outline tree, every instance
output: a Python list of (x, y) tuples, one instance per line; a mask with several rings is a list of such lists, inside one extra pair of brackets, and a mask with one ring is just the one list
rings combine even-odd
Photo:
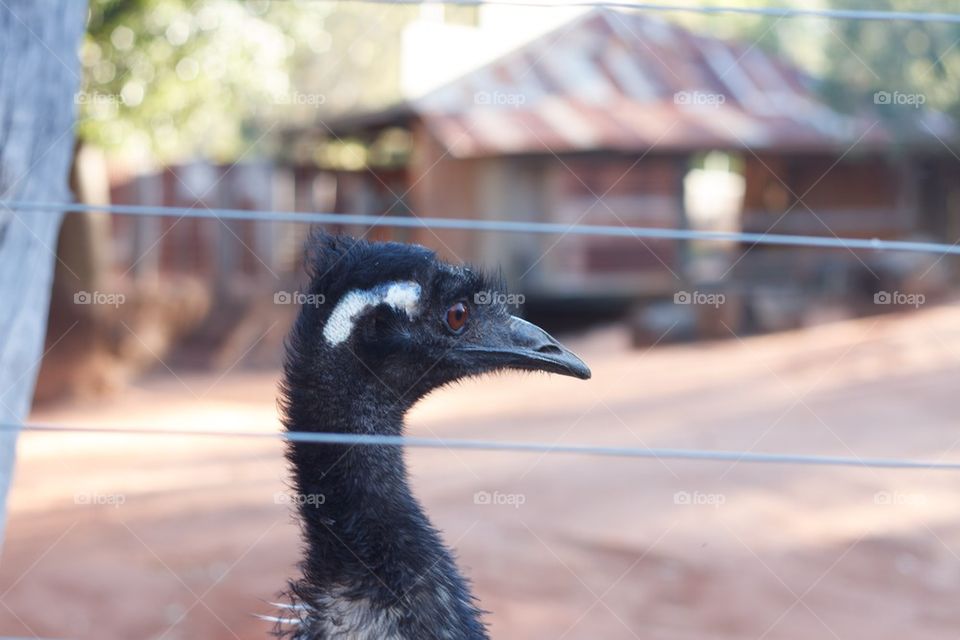
[(287, 156), (290, 149), (281, 148), (280, 129), (314, 124), (319, 115), (340, 114), (399, 100), (399, 64), (402, 27), (417, 14), (417, 7), (305, 1), (281, 2), (222, 0), (92, 0), (88, 33), (82, 46), (83, 82), (78, 98), (80, 109), (79, 137), (85, 142), (104, 148), (110, 155), (168, 164), (200, 156), (223, 162), (235, 160), (257, 145), (265, 147), (264, 155)]
[(88, 32), (80, 54), (84, 72), (79, 100), (81, 111), (78, 133), (82, 139), (117, 155), (169, 163), (200, 155), (223, 161), (237, 158), (260, 134), (250, 126), (260, 111), (289, 93), (287, 69), (292, 44), (282, 30), (262, 18), (271, 3), (228, 0), (91, 0)]
[[(77, 52), (84, 25), (87, 4), (81, 0), (5, 0), (0, 3), (0, 199), (60, 201), (68, 200), (67, 177), (73, 150), (74, 97), (79, 81)], [(26, 213), (0, 207), (0, 386), (0, 424), (21, 424), (28, 414), (42, 352), (55, 254), (54, 250), (62, 214)], [(0, 542), (3, 538), (6, 499), (12, 474), (17, 433), (0, 430)]]
[[(846, 20), (833, 23), (831, 37), (826, 38), (824, 52), (828, 63), (823, 70), (826, 81), (824, 89), (828, 99), (842, 108), (854, 110), (868, 105), (875, 108), (892, 128), (927, 134), (918, 124), (917, 107), (937, 110), (953, 117), (954, 121), (960, 117), (960, 48), (956, 45), (960, 38), (960, 25), (940, 22), (876, 21)], [(868, 8), (872, 10), (899, 11), (945, 11), (943, 4), (918, 2), (914, 0), (871, 0)], [(850, 3), (834, 0), (831, 4), (836, 8), (851, 8)]]

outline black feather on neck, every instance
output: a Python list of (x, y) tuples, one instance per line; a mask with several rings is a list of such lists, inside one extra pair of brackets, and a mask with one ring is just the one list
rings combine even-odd
[[(300, 639), (480, 640), (488, 637), (465, 579), (459, 574), (451, 554), (411, 493), (402, 448), (291, 443), (288, 448), (305, 548), (301, 578), (290, 583), (290, 594), (295, 606), (296, 626), (278, 625), (278, 634)], [(403, 416), (417, 397), (406, 398), (364, 371), (362, 362), (348, 354), (332, 357), (320, 334), (324, 310), (305, 305), (288, 340), (282, 406), (287, 430), (396, 435), (403, 433)], [(330, 297), (365, 284), (368, 269), (377, 269), (376, 278), (383, 279), (383, 266), (372, 265), (349, 239), (321, 238), (321, 257), (315, 258), (312, 291)], [(338, 273), (353, 273), (353, 282), (335, 282), (324, 273), (335, 260)]]

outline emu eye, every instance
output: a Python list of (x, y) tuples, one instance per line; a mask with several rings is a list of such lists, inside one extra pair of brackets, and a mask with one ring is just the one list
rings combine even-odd
[(457, 302), (448, 309), (446, 313), (445, 320), (446, 324), (451, 331), (455, 333), (460, 333), (464, 328), (469, 314), (467, 306), (462, 302)]

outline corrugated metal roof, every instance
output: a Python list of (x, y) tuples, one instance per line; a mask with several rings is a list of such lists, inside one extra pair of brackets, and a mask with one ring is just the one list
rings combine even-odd
[(816, 96), (808, 79), (796, 68), (754, 46), (699, 35), (656, 17), (600, 8), (409, 104), (451, 155), (457, 157), (601, 150), (643, 151), (653, 147), (664, 151), (715, 148), (738, 148), (796, 150), (843, 150), (859, 139), (864, 147), (888, 143), (892, 135), (869, 114), (853, 117), (833, 110)]

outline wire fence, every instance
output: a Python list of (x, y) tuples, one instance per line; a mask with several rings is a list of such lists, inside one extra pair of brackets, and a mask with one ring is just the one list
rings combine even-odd
[(936, 460), (931, 461), (890, 458), (764, 453), (764, 452), (609, 446), (532, 442), (519, 442), (436, 438), (315, 432), (247, 431), (88, 427), (73, 427), (57, 425), (0, 423), (0, 431), (50, 432), (92, 434), (179, 437), (209, 437), (283, 440), (298, 443), (362, 446), (382, 446), (456, 450), (501, 451), (524, 453), (560, 454), (666, 460), (803, 465), (892, 469), (918, 469), (948, 471), (960, 471), (960, 462)]
[(378, 4), (421, 5), (493, 6), (515, 6), (548, 8), (571, 7), (601, 7), (675, 13), (728, 14), (751, 15), (780, 18), (817, 18), (874, 21), (939, 22), (960, 24), (960, 14), (944, 12), (845, 9), (774, 7), (699, 6), (694, 5), (636, 2), (629, 0), (546, 0), (542, 1), (532, 0), (360, 0), (365, 3)]
[[(12, 211), (94, 213), (99, 212), (123, 215), (180, 217), (394, 227), (566, 235), (581, 235), (736, 242), (789, 246), (914, 252), (944, 255), (960, 253), (960, 245), (952, 244), (813, 236), (703, 231), (639, 227), (545, 223), (429, 217), (403, 217), (353, 214), (125, 205), (90, 205), (77, 203), (0, 200), (0, 206)], [(87, 427), (9, 423), (0, 425), (0, 431), (130, 435), (282, 439), (290, 442), (358, 446), (379, 446), (617, 457), (643, 459), (871, 468), (960, 471), (960, 462), (937, 460), (789, 454), (739, 451), (610, 446), (532, 442), (518, 442), (312, 432), (242, 431)]]
[(576, 236), (605, 236), (643, 239), (696, 240), (787, 246), (878, 251), (895, 251), (944, 255), (960, 255), (960, 242), (951, 244), (929, 242), (833, 237), (763, 233), (714, 231), (608, 225), (593, 225), (429, 217), (403, 217), (384, 215), (245, 210), (132, 205), (91, 205), (71, 203), (52, 203), (0, 200), (0, 207), (12, 210), (55, 213), (64, 212), (88, 213), (99, 212), (123, 215), (266, 221), (426, 229), (458, 230)]
[[(573, 224), (433, 217), (351, 214), (327, 212), (274, 211), (218, 208), (129, 205), (93, 205), (65, 202), (43, 202), (0, 199), (0, 211), (58, 215), (62, 213), (105, 213), (128, 216), (240, 220), (329, 225), (340, 225), (562, 236), (600, 236), (624, 238), (714, 242), (856, 251), (919, 253), (939, 256), (960, 255), (960, 242), (950, 243), (841, 237), (827, 230), (825, 236), (608, 225)], [(0, 432), (131, 437), (251, 439), (282, 442), (355, 447), (391, 447), (527, 454), (583, 456), (643, 460), (839, 468), (953, 472), (960, 471), (960, 460), (871, 457), (763, 452), (748, 450), (717, 450), (489, 440), (269, 430), (254, 431), (165, 428), (73, 426), (29, 423), (0, 423)], [(960, 13), (770, 7), (695, 6), (620, 0), (583, 1), (491, 0), (359, 0), (366, 3), (408, 5), (443, 4), (463, 6), (596, 7), (678, 13), (749, 15), (778, 19), (795, 18), (960, 24)]]
[[(960, 243), (944, 243), (802, 235), (641, 227), (466, 219), (451, 217), (403, 217), (384, 215), (129, 205), (90, 205), (78, 203), (0, 200), (3, 210), (42, 213), (108, 213), (120, 215), (243, 220), (382, 227), (579, 236), (604, 236), (643, 239), (690, 240), (833, 249), (925, 253), (943, 256), (960, 254)], [(0, 432), (55, 432), (59, 433), (281, 439), (290, 442), (358, 446), (381, 446), (616, 457), (646, 459), (873, 468), (960, 471), (960, 462), (890, 458), (788, 454), (737, 451), (608, 446), (530, 442), (518, 442), (310, 432), (194, 430), (133, 428), (73, 427), (58, 425), (0, 423)], [(602, 7), (656, 12), (751, 15), (775, 18), (810, 18), (877, 21), (936, 22), (960, 25), (960, 13), (816, 8), (705, 6), (610, 0), (593, 1), (571, 0), (566, 2), (527, 0), (360, 0), (368, 3), (406, 5), (441, 4), (465, 6)]]

